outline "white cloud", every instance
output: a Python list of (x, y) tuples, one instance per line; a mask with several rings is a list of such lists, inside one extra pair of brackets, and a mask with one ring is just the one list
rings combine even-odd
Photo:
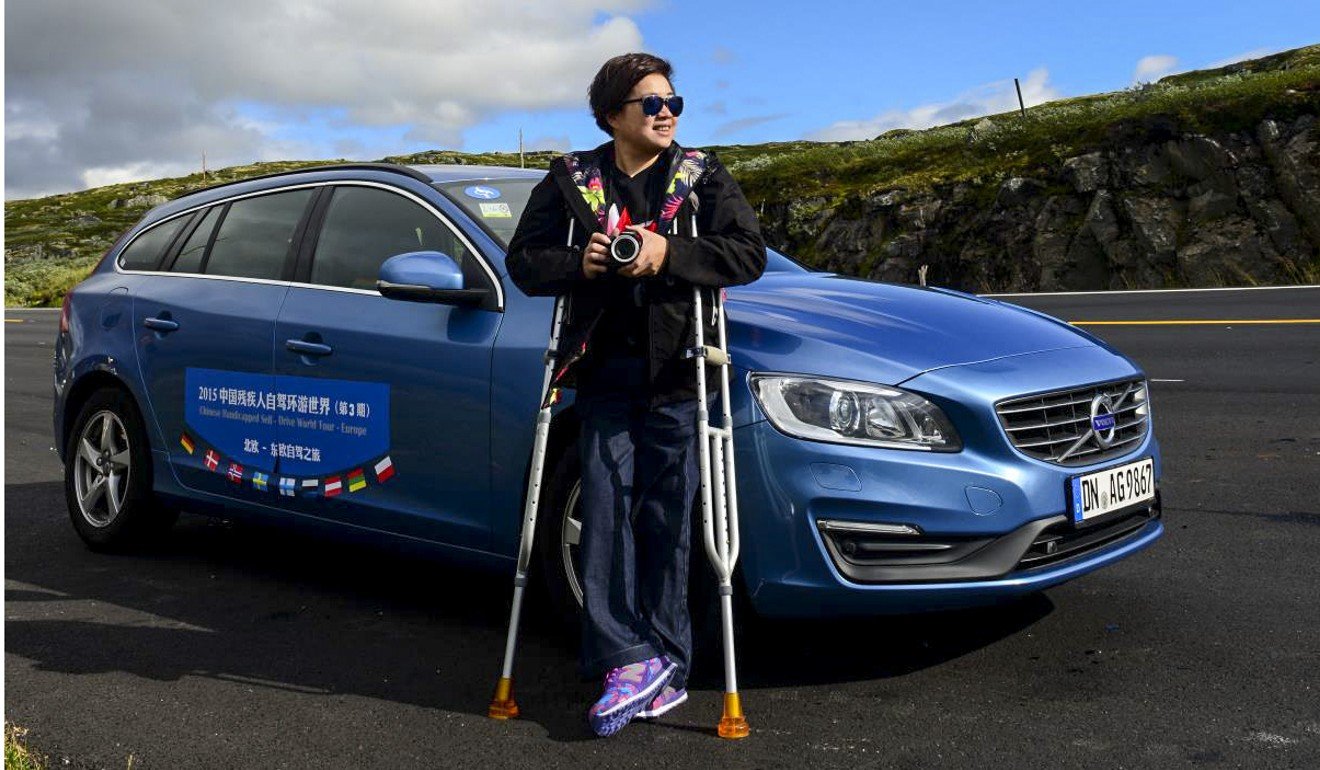
[(195, 172), (200, 168), (199, 163), (177, 164), (140, 162), (119, 166), (103, 166), (84, 169), (81, 173), (82, 184), (87, 188), (91, 188), (140, 180), (182, 175)]
[[(224, 3), (175, 0), (136, 0), (130, 3), (23, 2), (6, 5), (6, 198), (73, 189), (94, 180), (153, 173), (162, 168), (196, 169), (204, 149), (212, 167), (282, 156), (319, 157), (337, 147), (396, 152), (399, 148), (352, 145), (353, 127), (368, 127), (373, 135), (461, 148), (464, 130), (504, 110), (537, 110), (583, 106), (585, 86), (606, 57), (644, 47), (640, 30), (626, 14), (648, 5), (650, 0), (560, 0), (509, 4), (448, 0), (344, 0), (332, 4), (311, 0), (228, 0)], [(300, 131), (299, 124), (310, 114), (342, 116)], [(260, 107), (261, 120), (253, 119), (244, 105)], [(292, 142), (279, 138), (304, 135), (316, 138)]]
[(1232, 64), (1247, 60), (1261, 58), (1278, 52), (1278, 49), (1268, 48), (1256, 48), (1239, 54), (1211, 62), (1205, 67), (1212, 69), (1223, 67)]
[(1178, 59), (1172, 55), (1162, 54), (1144, 56), (1137, 63), (1133, 76), (1133, 83), (1150, 83), (1172, 72), (1178, 64)]
[[(1013, 81), (1009, 79), (985, 84), (962, 94), (950, 101), (927, 104), (906, 110), (890, 110), (869, 119), (839, 121), (807, 135), (808, 139), (820, 141), (840, 141), (869, 139), (894, 128), (919, 129), (951, 123), (983, 115), (1000, 113), (1017, 109), (1018, 103)], [(1029, 107), (1060, 98), (1060, 93), (1048, 82), (1049, 74), (1047, 69), (1039, 68), (1031, 71), (1021, 83), (1023, 102)]]

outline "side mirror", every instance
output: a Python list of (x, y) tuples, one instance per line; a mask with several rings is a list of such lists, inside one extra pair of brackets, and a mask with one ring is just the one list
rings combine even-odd
[(382, 295), (392, 299), (458, 305), (479, 305), (487, 295), (487, 289), (466, 289), (461, 269), (450, 256), (437, 251), (418, 251), (400, 254), (389, 258), (381, 266), (376, 286)]

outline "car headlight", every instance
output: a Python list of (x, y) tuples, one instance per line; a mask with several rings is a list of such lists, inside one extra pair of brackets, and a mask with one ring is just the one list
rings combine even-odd
[(855, 445), (931, 451), (956, 452), (962, 448), (961, 440), (950, 421), (936, 405), (921, 396), (897, 388), (864, 383), (811, 377), (780, 375), (752, 375), (751, 388), (762, 408), (774, 426), (784, 433), (805, 439)]

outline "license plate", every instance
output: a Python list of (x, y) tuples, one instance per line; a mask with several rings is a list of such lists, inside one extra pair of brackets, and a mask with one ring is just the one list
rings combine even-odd
[(1155, 488), (1152, 458), (1145, 458), (1135, 462), (1089, 474), (1072, 477), (1069, 482), (1070, 486), (1069, 505), (1074, 522), (1078, 523), (1152, 499), (1155, 495)]

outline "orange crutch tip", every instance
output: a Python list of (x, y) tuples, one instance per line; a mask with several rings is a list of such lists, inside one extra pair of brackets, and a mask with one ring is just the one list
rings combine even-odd
[(497, 685), (495, 693), (488, 709), (488, 716), (494, 719), (505, 720), (516, 718), (519, 714), (519, 709), (513, 697), (512, 690), (512, 679), (501, 677)]
[(726, 692), (724, 696), (724, 712), (717, 729), (719, 737), (727, 739), (740, 739), (750, 736), (750, 727), (742, 712), (739, 694)]
[(745, 717), (737, 716), (739, 717), (723, 717), (720, 721), (717, 730), (719, 737), (726, 739), (739, 739), (748, 737), (750, 733), (750, 728)]

